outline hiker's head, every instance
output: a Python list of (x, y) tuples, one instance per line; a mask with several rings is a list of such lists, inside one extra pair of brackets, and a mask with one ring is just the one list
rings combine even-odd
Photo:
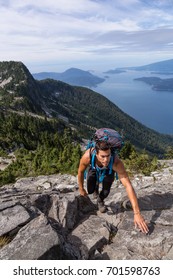
[(96, 155), (98, 160), (103, 166), (107, 166), (109, 163), (111, 156), (111, 150), (110, 146), (107, 142), (101, 141), (100, 141), (96, 143), (95, 147), (96, 151)]
[(106, 141), (97, 141), (95, 145), (95, 149), (97, 154), (100, 150), (105, 151), (110, 150), (110, 144)]

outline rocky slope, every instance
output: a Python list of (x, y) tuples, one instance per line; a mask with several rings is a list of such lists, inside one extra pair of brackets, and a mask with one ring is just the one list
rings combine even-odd
[(108, 209), (107, 213), (99, 213), (96, 206), (96, 201), (91, 195), (85, 198), (79, 196), (77, 182), (77, 178), (69, 175), (63, 175), (41, 176), (33, 178), (25, 178), (17, 180), (15, 184), (3, 186), (0, 190), (0, 240), (4, 237), (9, 237), (9, 243), (1, 247), (0, 252), (0, 259), (6, 259), (21, 260), (26, 259), (30, 260), (39, 259), (111, 259), (145, 259), (149, 260), (162, 259), (173, 259), (173, 222), (172, 218), (173, 214), (173, 161), (165, 161), (165, 167), (158, 172), (154, 172), (151, 176), (147, 177), (138, 175), (133, 180), (133, 185), (137, 193), (142, 213), (145, 218), (149, 223), (150, 231), (148, 235), (143, 234), (133, 227), (133, 213), (128, 205), (129, 205), (124, 187), (116, 182), (114, 183), (109, 196), (105, 201)]

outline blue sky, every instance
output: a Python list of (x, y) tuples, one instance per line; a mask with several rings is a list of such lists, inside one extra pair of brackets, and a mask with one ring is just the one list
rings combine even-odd
[(52, 71), (61, 72), (71, 67), (76, 67), (85, 70), (100, 70), (102, 71), (124, 66), (135, 66), (142, 65), (173, 58), (173, 0), (85, 0), (0, 0), (0, 61), (10, 61), (8, 60), (22, 61), (29, 69), (32, 73), (43, 71)]

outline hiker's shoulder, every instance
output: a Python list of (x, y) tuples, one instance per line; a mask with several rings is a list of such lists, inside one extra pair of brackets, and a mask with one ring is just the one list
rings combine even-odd
[(117, 156), (119, 155), (114, 155), (114, 164), (116, 165), (120, 163), (121, 161), (119, 157)]
[(82, 157), (82, 160), (88, 162), (90, 161), (91, 155), (91, 149), (87, 149), (84, 153)]

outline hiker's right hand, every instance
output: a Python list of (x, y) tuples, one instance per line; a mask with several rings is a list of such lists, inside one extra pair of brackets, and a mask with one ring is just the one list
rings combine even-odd
[(81, 196), (87, 196), (88, 195), (85, 189), (80, 189), (79, 191)]
[(138, 214), (134, 215), (134, 220), (135, 228), (139, 228), (143, 233), (147, 234), (149, 231), (148, 225), (147, 224), (144, 219), (140, 213), (141, 212), (137, 213)]

